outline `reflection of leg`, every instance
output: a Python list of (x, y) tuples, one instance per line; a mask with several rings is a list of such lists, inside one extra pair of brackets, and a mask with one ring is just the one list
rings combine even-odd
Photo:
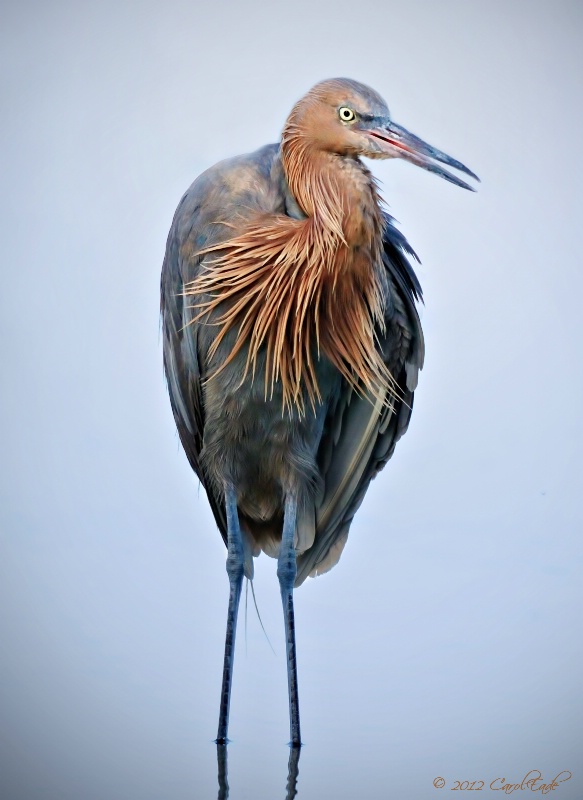
[(227, 740), (230, 699), (238, 608), (242, 585), (244, 565), (244, 556), (242, 536), (239, 525), (236, 496), (233, 485), (228, 482), (225, 486), (225, 498), (228, 534), (228, 550), (226, 567), (230, 584), (230, 591), (225, 644), (225, 648), (219, 722), (216, 744), (227, 744)]
[(292, 747), (290, 751), (290, 755), (288, 763), (288, 779), (286, 787), (286, 800), (294, 800), (297, 794), (297, 790), (296, 788), (299, 771), (299, 760), (301, 751), (301, 747)]
[(292, 747), (301, 747), (296, 654), (295, 632), (293, 598), (293, 588), (297, 572), (294, 541), (297, 515), (297, 496), (290, 494), (286, 497), (281, 546), (278, 561), (277, 573), (280, 584), (284, 618), (286, 642), (290, 718), (290, 734)]
[(223, 744), (217, 744), (218, 781), (219, 785), (218, 800), (228, 800), (229, 795), (228, 774), (227, 751), (227, 745)]

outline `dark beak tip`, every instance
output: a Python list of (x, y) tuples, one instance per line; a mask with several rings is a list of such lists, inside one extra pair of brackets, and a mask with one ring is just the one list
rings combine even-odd
[(472, 186), (464, 181), (449, 181), (455, 186), (459, 186), (461, 190), (462, 189), (467, 189), (469, 193), (470, 192), (476, 192), (477, 190)]
[(452, 173), (438, 166), (438, 164), (444, 164), (453, 169), (466, 175), (479, 183), (481, 182), (478, 176), (461, 162), (430, 145), (401, 126), (390, 120), (386, 124), (386, 131), (390, 137), (383, 136), (373, 133), (394, 147), (399, 148), (399, 156), (427, 170), (436, 174), (457, 186), (474, 192), (477, 190)]

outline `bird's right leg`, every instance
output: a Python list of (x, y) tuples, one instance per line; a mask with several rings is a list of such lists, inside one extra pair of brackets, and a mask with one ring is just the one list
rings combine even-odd
[(293, 592), (293, 588), (297, 572), (295, 547), (294, 543), (295, 539), (297, 516), (297, 495), (288, 493), (285, 503), (282, 538), (278, 560), (277, 574), (279, 580), (283, 609), (286, 641), (290, 727), (290, 745), (294, 748), (301, 747), (297, 670)]
[(225, 500), (227, 521), (228, 545), (226, 568), (229, 577), (230, 589), (226, 635), (218, 733), (216, 740), (217, 744), (224, 744), (228, 742), (227, 736), (235, 643), (237, 617), (244, 572), (244, 550), (238, 515), (236, 494), (232, 483), (225, 482)]

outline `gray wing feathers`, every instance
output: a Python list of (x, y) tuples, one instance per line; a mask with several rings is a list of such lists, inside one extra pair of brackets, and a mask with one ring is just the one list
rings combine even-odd
[(184, 195), (176, 211), (168, 237), (161, 282), (161, 309), (163, 336), (164, 366), (174, 416), (181, 441), (191, 466), (206, 490), (215, 519), (225, 542), (227, 538), (223, 493), (206, 480), (200, 464), (205, 418), (201, 387), (205, 378), (203, 361), (199, 356), (199, 325), (192, 321), (197, 312), (184, 297), (184, 284), (194, 279), (202, 261), (197, 254), (202, 248), (231, 237), (233, 220), (247, 208), (247, 213), (261, 207), (268, 211), (283, 211), (285, 198), (280, 187), (281, 166), (276, 158), (278, 145), (268, 145), (253, 154), (238, 157), (221, 162), (199, 176)]
[(387, 272), (386, 333), (378, 338), (385, 360), (399, 384), (401, 396), (384, 404), (384, 397), (374, 401), (369, 397), (361, 397), (345, 385), (336, 406), (328, 414), (317, 461), (325, 484), (323, 490), (316, 499), (316, 534), (313, 546), (298, 557), (297, 587), (309, 576), (313, 577), (329, 570), (338, 562), (347, 539), (351, 522), (362, 501), (371, 481), (392, 456), (397, 442), (407, 429), (411, 414), (418, 373), (423, 364), (424, 352), (423, 336), (415, 302), (421, 299), (421, 289), (404, 253), (414, 254), (403, 237), (392, 225), (392, 220), (387, 216), (384, 262)]
[(183, 301), (184, 282), (190, 279), (190, 271), (196, 267), (196, 259), (183, 260), (182, 249), (185, 243), (195, 240), (201, 241), (202, 234), (197, 201), (197, 194), (192, 187), (182, 200), (177, 210), (170, 230), (162, 272), (161, 291), (161, 304), (163, 343), (163, 359), (171, 405), (180, 439), (192, 469), (206, 488), (212, 510), (220, 532), (226, 542), (226, 521), (223, 497), (206, 486), (199, 458), (202, 447), (204, 424), (204, 410), (201, 394), (201, 374), (197, 343), (199, 326), (190, 324), (194, 311)]
[(329, 454), (329, 466), (324, 475), (324, 492), (321, 502), (316, 508), (316, 524), (317, 534), (314, 544), (310, 550), (298, 558), (298, 570), (296, 585), (300, 585), (308, 575), (316, 576), (332, 568), (338, 561), (348, 534), (350, 523), (361, 502), (369, 482), (365, 479), (378, 437), (381, 419), (382, 399), (376, 401), (353, 394), (351, 401), (346, 403), (342, 419), (341, 435)]

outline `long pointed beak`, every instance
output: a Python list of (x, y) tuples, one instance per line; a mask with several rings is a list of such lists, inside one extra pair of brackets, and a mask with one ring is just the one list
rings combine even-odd
[(479, 177), (463, 164), (428, 144), (393, 121), (388, 121), (381, 126), (370, 128), (365, 132), (375, 139), (382, 153), (387, 157), (400, 157), (438, 175), (451, 183), (471, 191), (476, 191), (473, 187), (450, 172), (439, 166), (436, 162), (445, 164), (471, 177), (479, 182)]

